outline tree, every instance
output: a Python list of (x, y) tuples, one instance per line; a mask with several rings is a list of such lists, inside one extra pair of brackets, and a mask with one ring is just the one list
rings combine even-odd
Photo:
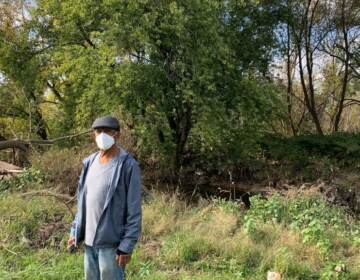
[(30, 133), (34, 132), (43, 139), (47, 139), (47, 135), (46, 124), (40, 108), (40, 101), (43, 91), (43, 85), (38, 83), (44, 62), (37, 58), (37, 54), (42, 52), (41, 46), (37, 45), (38, 39), (34, 38), (23, 12), (24, 7), (16, 2), (6, 2), (1, 4), (0, 25), (0, 74), (6, 77), (2, 83), (8, 85), (4, 88), (11, 89), (5, 93), (11, 98), (22, 99), (22, 101), (18, 102), (18, 106), (14, 105), (13, 108), (3, 108), (2, 114), (10, 115), (14, 117), (23, 118), (25, 117), (30, 119)]
[[(24, 33), (21, 46), (28, 45), (29, 52), (16, 57), (30, 56), (31, 60), (23, 60), (28, 66), (22, 77), (29, 77), (26, 82), (10, 71), (21, 66), (7, 67), (5, 75), (8, 80), (21, 82), (14, 84), (18, 90), (25, 84), (29, 86), (27, 92), (33, 92), (37, 105), (46, 100), (39, 112), (45, 115), (53, 133), (88, 126), (96, 115), (121, 111), (125, 121), (137, 137), (139, 145), (143, 151), (158, 155), (167, 163), (171, 163), (177, 170), (181, 168), (187, 155), (200, 148), (195, 145), (189, 145), (189, 139), (194, 143), (204, 135), (198, 129), (206, 124), (206, 116), (214, 112), (221, 121), (211, 123), (211, 127), (203, 128), (236, 133), (223, 133), (225, 141), (234, 146), (238, 131), (256, 130), (274, 113), (274, 91), (271, 85), (268, 68), (275, 43), (274, 28), (277, 24), (279, 9), (277, 1), (212, 1), (208, 0), (162, 1), (149, 0), (141, 1), (97, 1), (93, 0), (79, 1), (50, 1), (37, 1), (37, 6), (30, 11), (30, 20), (19, 27)], [(3, 60), (5, 65), (15, 53)], [(0, 48), (6, 53), (6, 42)], [(11, 24), (9, 30), (16, 30)]]
[(221, 118), (232, 117), (235, 111), (240, 109), (257, 112), (254, 107), (260, 107), (261, 99), (253, 92), (246, 93), (241, 82), (245, 74), (251, 71), (265, 75), (270, 58), (273, 39), (272, 27), (275, 23), (271, 14), (275, 9), (266, 1), (238, 5), (236, 0), (224, 2), (189, 0), (180, 2), (156, 1), (132, 2), (110, 3), (118, 13), (115, 22), (111, 21), (110, 37), (121, 53), (129, 56), (128, 62), (118, 67), (127, 72), (122, 80), (127, 86), (124, 96), (132, 111), (132, 116), (148, 123), (147, 127), (154, 127), (153, 134), (158, 136), (159, 142), (174, 144), (175, 167), (179, 168), (183, 162), (183, 157), (186, 152), (186, 144), (192, 129), (207, 110), (214, 107), (225, 107), (225, 116), (221, 114)]
[[(298, 60), (297, 66), (303, 93), (304, 101), (307, 110), (310, 114), (317, 133), (322, 134), (327, 130), (338, 131), (340, 126), (341, 118), (347, 98), (351, 95), (348, 89), (349, 81), (357, 75), (356, 61), (356, 57), (355, 53), (359, 46), (359, 6), (358, 1), (345, 0), (333, 1), (321, 1), (317, 0), (295, 1), (288, 0), (283, 3), (285, 10), (284, 24), (288, 29), (288, 47), (284, 49), (288, 51), (294, 46)], [(336, 59), (339, 66), (337, 75), (342, 76), (342, 81), (340, 87), (331, 93), (321, 94), (321, 80), (326, 80), (326, 76), (320, 76), (326, 72), (322, 71), (333, 57)], [(328, 104), (336, 104), (333, 115), (330, 118), (330, 129), (327, 129), (325, 114), (329, 111)], [(288, 97), (292, 96), (291, 91), (292, 81), (290, 76), (288, 76)], [(288, 111), (291, 111), (290, 97), (288, 99)], [(290, 57), (288, 52), (287, 54), (288, 62)], [(328, 102), (329, 98), (334, 102)], [(291, 124), (293, 119), (289, 117)]]
[(321, 44), (321, 51), (333, 58), (339, 66), (337, 69), (337, 75), (342, 77), (339, 88), (334, 89), (333, 93), (336, 104), (334, 114), (331, 118), (332, 122), (332, 130), (336, 133), (339, 129), (340, 123), (343, 111), (345, 107), (352, 103), (346, 103), (346, 101), (354, 101), (346, 97), (350, 97), (349, 86), (350, 81), (355, 78), (359, 78), (358, 65), (356, 66), (356, 53), (360, 46), (359, 40), (360, 38), (360, 6), (358, 1), (346, 0), (339, 0), (334, 3), (332, 15), (329, 15), (329, 21), (331, 24), (332, 33), (328, 35)]

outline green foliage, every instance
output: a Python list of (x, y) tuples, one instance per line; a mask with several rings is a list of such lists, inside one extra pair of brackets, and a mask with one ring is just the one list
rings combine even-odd
[[(100, 2), (91, 0), (81, 1), (52, 1), (39, 1), (29, 12), (29, 18), (14, 32), (11, 22), (1, 31), (0, 60), (0, 71), (4, 74), (5, 82), (0, 88), (12, 98), (6, 107), (13, 110), (5, 113), (24, 119), (29, 116), (33, 116), (34, 127), (42, 127), (39, 136), (46, 138), (48, 131), (53, 136), (88, 127), (96, 116), (105, 114), (118, 113), (135, 136), (140, 157), (144, 159), (152, 157), (168, 166), (179, 168), (184, 162), (184, 155), (188, 153), (209, 155), (208, 151), (213, 151), (214, 156), (204, 160), (215, 166), (219, 158), (228, 158), (230, 164), (253, 153), (253, 140), (264, 126), (265, 119), (271, 118), (277, 105), (275, 86), (265, 77), (272, 54), (275, 40), (273, 29), (278, 20), (276, 15), (280, 10), (266, 1), (251, 1), (240, 4), (236, 1), (221, 2), (205, 0), (167, 1), (110, 1)], [(18, 106), (16, 96), (20, 95), (25, 93), (21, 100), (21, 115), (17, 110)], [(17, 7), (9, 4), (4, 6), (16, 13)], [(26, 106), (33, 108), (35, 112), (30, 112)]]
[(335, 159), (339, 161), (344, 160), (352, 159), (355, 161), (360, 160), (360, 134), (340, 133), (335, 133), (335, 134), (320, 136), (322, 135), (305, 135), (288, 138), (273, 135), (269, 135), (263, 138), (261, 141), (265, 155), (276, 160), (298, 160), (298, 161), (313, 157), (327, 157)]
[(82, 166), (82, 160), (87, 156), (94, 151), (94, 144), (88, 145), (82, 144), (81, 149), (74, 148), (66, 148), (55, 145), (46, 151), (38, 152), (34, 151), (31, 155), (30, 160), (32, 168), (38, 170), (42, 175), (42, 188), (56, 189), (56, 192), (72, 195), (76, 193), (77, 188)]
[(212, 198), (212, 201), (215, 207), (218, 207), (228, 213), (238, 213), (240, 210), (240, 204), (236, 201), (230, 201), (223, 198)]
[[(348, 239), (359, 233), (347, 234), (357, 228), (359, 222), (346, 214), (345, 209), (334, 209), (322, 202), (320, 197), (308, 196), (285, 198), (275, 195), (266, 200), (259, 197), (252, 197), (253, 208), (246, 212), (242, 212), (235, 202), (218, 199), (203, 201), (196, 207), (187, 207), (180, 211), (175, 211), (183, 202), (174, 197), (166, 199), (161, 195), (154, 193), (154, 199), (144, 204), (144, 227), (151, 227), (133, 252), (132, 261), (127, 267), (127, 278), (131, 280), (140, 279), (239, 279), (264, 279), (268, 270), (279, 271), (284, 279), (358, 279), (360, 272), (354, 262), (359, 256), (357, 244)], [(63, 204), (52, 197), (36, 197), (29, 199), (11, 193), (0, 197), (0, 237), (2, 241), (0, 253), (0, 277), (6, 279), (83, 279), (83, 247), (76, 254), (68, 254), (65, 249), (71, 218)], [(39, 230), (43, 224), (54, 220), (67, 226), (54, 234), (61, 237), (56, 246), (36, 247), (26, 245), (20, 240), (24, 236), (35, 242), (39, 240)], [(316, 243), (325, 237), (330, 241), (327, 259), (321, 254), (322, 250)], [(303, 229), (312, 228), (311, 221), (317, 217), (317, 223), (325, 226), (321, 230), (304, 233)], [(235, 228), (227, 226), (228, 221), (239, 223)], [(162, 223), (163, 230), (155, 232), (154, 227)], [(311, 240), (302, 243), (307, 234), (311, 236)], [(251, 219), (253, 224), (251, 231), (248, 224)], [(337, 241), (348, 245), (337, 246)], [(339, 227), (329, 227), (330, 223)], [(57, 220), (61, 213), (62, 221)]]
[(330, 279), (339, 280), (356, 279), (353, 277), (349, 277), (349, 275), (350, 274), (346, 273), (346, 266), (344, 262), (340, 261), (336, 262), (329, 262), (326, 267), (322, 270), (320, 276), (320, 280), (326, 280)]
[(34, 185), (43, 183), (43, 180), (44, 176), (41, 172), (41, 171), (35, 168), (31, 167), (27, 168), (25, 168), (24, 171), (19, 174), (18, 175), (6, 180), (0, 180), (0, 193), (5, 191), (16, 190), (25, 190)]
[(310, 180), (316, 178), (327, 178), (339, 171), (340, 168), (353, 168), (358, 169), (360, 166), (360, 135), (355, 133), (336, 133), (329, 135), (304, 135), (286, 138), (278, 135), (267, 135), (258, 140), (260, 146), (265, 159), (276, 161), (278, 165), (284, 165), (286, 169), (289, 173), (288, 177), (292, 177), (298, 175), (295, 173), (300, 173)]
[[(119, 66), (123, 103), (138, 132), (144, 151), (151, 149), (152, 153), (160, 153), (167, 163), (172, 162), (176, 165), (181, 164), (183, 153), (188, 150), (207, 154), (204, 145), (193, 144), (186, 148), (187, 137), (193, 137), (206, 144), (208, 139), (200, 132), (213, 130), (212, 135), (222, 135), (218, 130), (229, 131), (225, 137), (236, 139), (235, 131), (244, 128), (244, 124), (235, 125), (230, 131), (226, 124), (237, 121), (239, 116), (247, 120), (252, 109), (253, 124), (262, 117), (259, 113), (265, 105), (261, 99), (265, 99), (263, 90), (240, 78), (250, 67), (240, 67), (241, 62), (232, 56), (235, 46), (231, 45), (223, 35), (223, 29), (235, 31), (236, 27), (226, 21), (221, 22), (218, 18), (227, 13), (227, 7), (212, 1), (196, 1), (190, 0), (179, 3), (162, 1), (156, 4), (151, 1), (139, 2), (132, 5), (123, 5), (117, 17), (118, 22), (109, 31), (109, 38), (122, 38), (114, 42), (119, 46), (121, 51), (130, 52), (133, 57), (131, 63), (125, 62)], [(235, 149), (235, 145), (225, 142), (229, 139), (210, 139), (210, 148), (222, 141), (227, 150)], [(255, 55), (246, 57), (254, 62), (259, 56)], [(241, 39), (251, 41), (252, 36), (248, 34)], [(245, 6), (237, 8), (246, 10), (250, 7)], [(128, 28), (119, 28), (120, 23)], [(227, 151), (225, 157), (231, 154)]]
[(73, 255), (69, 255), (65, 253), (56, 251), (49, 249), (45, 249), (43, 250), (39, 250), (36, 255), (30, 251), (17, 257), (16, 262), (17, 267), (13, 267), (13, 270), (4, 270), (5, 267), (11, 265), (3, 262), (5, 258), (0, 258), (0, 279), (15, 279), (38, 280), (57, 279), (66, 280), (83, 279), (83, 261), (79, 254)]
[[(195, 158), (194, 165), (202, 166), (200, 168), (212, 168), (220, 170), (245, 163), (247, 161), (258, 158), (261, 153), (260, 146), (258, 143), (267, 127), (266, 122), (275, 116), (276, 108), (280, 106), (279, 95), (275, 87), (270, 83), (255, 77), (249, 78), (243, 80), (239, 85), (237, 96), (233, 96), (231, 100), (227, 105), (219, 102), (214, 102), (205, 108), (199, 120), (195, 125), (189, 137), (189, 148), (192, 152)], [(252, 95), (248, 95), (247, 92), (252, 92)]]
[(300, 197), (293, 201), (289, 204), (286, 198), (276, 194), (267, 199), (263, 199), (259, 196), (252, 197), (252, 207), (247, 213), (244, 218), (244, 224), (246, 232), (251, 236), (256, 233), (257, 223), (260, 221), (264, 223), (278, 223), (286, 226), (293, 230), (299, 230), (302, 235), (304, 243), (311, 243), (316, 245), (324, 257), (327, 258), (331, 249), (334, 244), (332, 243), (337, 235), (345, 237), (354, 244), (357, 244), (358, 240), (357, 236), (360, 228), (360, 224), (353, 219), (346, 209), (339, 206), (331, 206), (326, 203), (322, 197), (313, 196), (307, 197)]
[(211, 255), (214, 250), (211, 245), (204, 240), (191, 237), (187, 234), (181, 232), (177, 232), (173, 236), (169, 236), (168, 240), (165, 241), (163, 245), (163, 251), (164, 257), (167, 261), (167, 263), (175, 265), (190, 265), (198, 260), (199, 260), (207, 255)]

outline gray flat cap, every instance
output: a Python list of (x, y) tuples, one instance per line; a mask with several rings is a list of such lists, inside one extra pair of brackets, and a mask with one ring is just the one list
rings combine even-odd
[(119, 122), (115, 117), (109, 116), (104, 116), (102, 117), (96, 118), (92, 125), (92, 129), (103, 127), (104, 127), (120, 131), (120, 126)]

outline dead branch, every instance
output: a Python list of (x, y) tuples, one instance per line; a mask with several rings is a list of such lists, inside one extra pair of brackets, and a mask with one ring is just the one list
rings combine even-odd
[(59, 199), (66, 200), (68, 201), (73, 200), (73, 197), (68, 195), (64, 194), (55, 193), (50, 191), (44, 190), (38, 190), (40, 191), (36, 191), (28, 192), (20, 194), (20, 196), (31, 196), (35, 195), (48, 196), (53, 196), (58, 198)]
[(14, 255), (18, 255), (19, 254), (9, 249), (4, 245), (6, 244), (0, 243), (0, 246), (5, 250)]
[(69, 205), (70, 202), (74, 200), (75, 197), (72, 197), (68, 195), (56, 193), (49, 191), (43, 190), (41, 191), (34, 191), (20, 194), (20, 196), (51, 196), (56, 198), (62, 202), (64, 204), (71, 214), (74, 219), (75, 216), (70, 206)]
[(80, 133), (63, 136), (56, 138), (48, 140), (31, 139), (27, 140), (22, 140), (16, 139), (12, 140), (0, 141), (0, 150), (8, 149), (11, 148), (15, 148), (20, 149), (24, 151), (28, 151), (27, 150), (30, 145), (52, 145), (56, 142), (62, 140), (71, 139), (91, 132), (91, 130), (86, 130), (88, 131), (80, 132)]

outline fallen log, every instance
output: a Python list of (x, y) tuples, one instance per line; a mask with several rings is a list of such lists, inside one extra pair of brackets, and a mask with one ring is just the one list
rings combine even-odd
[(66, 201), (65, 203), (67, 204), (75, 199), (73, 198), (75, 197), (64, 194), (56, 193), (50, 191), (44, 190), (40, 190), (38, 191), (33, 191), (19, 194), (21, 195), (19, 196), (52, 196), (57, 198), (61, 200), (65, 200)]
[(17, 166), (4, 161), (0, 161), (0, 171), (4, 171), (13, 172), (21, 171), (22, 169), (22, 168)]
[(22, 170), (17, 170), (11, 169), (9, 170), (0, 170), (0, 175), (3, 175), (15, 173), (20, 173), (24, 171)]
[(86, 131), (74, 134), (63, 136), (57, 138), (46, 140), (30, 139), (26, 140), (16, 139), (10, 140), (0, 141), (0, 150), (8, 149), (12, 148), (19, 149), (25, 151), (32, 145), (53, 145), (55, 142), (67, 139), (71, 139), (82, 135), (90, 133), (92, 130), (88, 130)]
[(23, 172), (23, 169), (15, 165), (8, 163), (4, 161), (0, 161), (0, 180), (9, 178), (13, 176), (15, 176), (20, 173)]

